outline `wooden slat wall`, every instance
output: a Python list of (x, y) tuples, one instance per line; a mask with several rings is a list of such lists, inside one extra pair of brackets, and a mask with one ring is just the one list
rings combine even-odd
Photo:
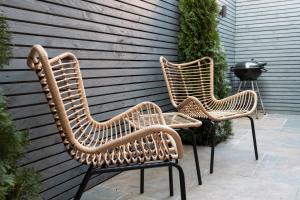
[[(229, 66), (225, 76), (229, 82), (230, 83), (233, 78), (234, 75), (230, 72), (230, 67), (234, 65), (235, 63), (235, 30), (236, 10), (236, 0), (218, 0), (219, 4), (219, 6), (225, 5), (227, 9), (226, 16), (227, 17), (223, 17), (219, 16), (219, 23), (218, 27), (222, 46), (223, 46), (226, 55), (228, 66)], [(234, 92), (234, 90), (231, 91)]]
[[(77, 55), (80, 61), (89, 104), (94, 117), (98, 120), (105, 120), (117, 114), (142, 101), (155, 101), (165, 112), (172, 109), (160, 69), (158, 59), (161, 54), (173, 61), (177, 61), (177, 37), (179, 28), (178, 23), (178, 1), (172, 0), (158, 1), (149, 0), (105, 1), (89, 0), (83, 1), (61, 0), (43, 0), (39, 1), (31, 0), (6, 0), (0, 7), (0, 12), (6, 16), (12, 33), (13, 56), (10, 63), (0, 74), (0, 85), (8, 99), (9, 110), (19, 129), (30, 129), (30, 137), (31, 141), (24, 159), (20, 160), (21, 165), (34, 168), (40, 172), (42, 180), (42, 195), (44, 199), (69, 199), (74, 195), (87, 167), (83, 166), (69, 158), (62, 145), (47, 104), (35, 74), (27, 68), (25, 60), (31, 45), (39, 43), (46, 48), (50, 56), (54, 56), (65, 51), (70, 51)], [(220, 0), (220, 4), (227, 5), (227, 18), (220, 18), (219, 28), (223, 45), (230, 65), (234, 63), (235, 0)], [(111, 176), (95, 176), (88, 187), (91, 187)]]
[[(228, 65), (230, 66), (234, 65), (235, 61), (235, 20), (236, 16), (235, 11), (235, 1), (237, 0), (219, 0), (219, 6), (226, 5), (227, 9), (227, 12), (226, 17), (219, 17), (219, 26), (218, 26), (221, 39), (222, 45), (224, 48), (226, 54)], [(230, 79), (230, 74), (228, 74)]]
[[(73, 197), (80, 183), (87, 168), (72, 160), (65, 151), (58, 134), (44, 96), (35, 74), (26, 67), (26, 57), (32, 45), (37, 43), (43, 45), (51, 57), (68, 50), (77, 55), (80, 61), (89, 104), (93, 115), (98, 120), (105, 120), (143, 101), (152, 101), (158, 104), (165, 112), (172, 109), (163, 78), (159, 63), (159, 56), (163, 55), (173, 61), (177, 61), (177, 37), (179, 28), (178, 23), (179, 16), (178, 9), (178, 1), (174, 0), (111, 0), (107, 1), (89, 0), (82, 1), (66, 0), (1, 0), (0, 12), (6, 16), (12, 33), (13, 56), (9, 66), (0, 72), (0, 84), (8, 98), (8, 104), (9, 110), (19, 129), (30, 129), (30, 142), (25, 157), (20, 161), (21, 165), (35, 168), (41, 174), (42, 184), (42, 198), (47, 199), (69, 199)], [(89, 184), (90, 188), (112, 175), (94, 177)]]
[(236, 61), (242, 61), (254, 58), (260, 61), (269, 62), (266, 67), (269, 71), (263, 74), (259, 79), (259, 85), (262, 93), (263, 99), (267, 112), (275, 112), (300, 113), (300, 54), (300, 4), (299, 0), (246, 0), (237, 0), (236, 5), (236, 10), (237, 14), (236, 21)]

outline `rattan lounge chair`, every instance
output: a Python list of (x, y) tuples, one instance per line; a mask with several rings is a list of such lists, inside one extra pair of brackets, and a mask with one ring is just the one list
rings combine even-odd
[(257, 96), (255, 92), (250, 90), (244, 91), (220, 100), (216, 99), (214, 95), (214, 67), (213, 60), (209, 57), (205, 57), (188, 63), (176, 64), (170, 62), (165, 58), (161, 56), (160, 62), (172, 104), (180, 112), (194, 118), (208, 121), (211, 125), (211, 129), (210, 131), (213, 135), (213, 143), (211, 149), (211, 154), (210, 173), (213, 173), (214, 156), (215, 138), (215, 134), (213, 129), (215, 121), (216, 122), (244, 117), (248, 117), (250, 119), (256, 160), (258, 159), (254, 122), (250, 114), (255, 111), (257, 104)]
[[(183, 154), (183, 147), (179, 136), (176, 131), (166, 125), (161, 111), (159, 107), (153, 103), (149, 102), (144, 102), (109, 120), (102, 122), (98, 122), (94, 120), (90, 113), (86, 97), (78, 61), (74, 55), (70, 53), (64, 53), (50, 59), (41, 45), (34, 45), (29, 54), (27, 62), (28, 66), (36, 71), (49, 105), (59, 132), (66, 149), (72, 158), (90, 166), (77, 192), (75, 199), (80, 199), (87, 183), (92, 174), (98, 174), (129, 170), (168, 166), (169, 168), (176, 167), (179, 172), (181, 195), (181, 199), (186, 199), (184, 174), (182, 168), (177, 164), (176, 160), (182, 158)], [(137, 120), (136, 126), (129, 122), (132, 119)], [(142, 116), (147, 115), (147, 120)], [(141, 179), (141, 187), (144, 185)], [(172, 188), (170, 183), (170, 193)]]

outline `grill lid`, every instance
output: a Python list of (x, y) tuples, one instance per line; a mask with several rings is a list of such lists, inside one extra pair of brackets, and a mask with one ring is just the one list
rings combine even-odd
[(254, 61), (254, 59), (251, 59), (251, 61), (238, 62), (235, 66), (235, 68), (264, 68), (265, 65), (267, 65), (267, 63)]
[(263, 67), (268, 64), (266, 63), (254, 61), (254, 59), (251, 59), (251, 61), (240, 62), (235, 65), (236, 66), (231, 68), (231, 69), (237, 77), (239, 77), (241, 81), (252, 80), (257, 80), (257, 79), (262, 73), (268, 71)]

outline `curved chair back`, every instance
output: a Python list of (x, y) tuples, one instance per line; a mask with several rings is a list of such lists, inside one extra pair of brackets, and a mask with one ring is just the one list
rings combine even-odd
[(162, 69), (172, 104), (176, 107), (182, 102), (189, 96), (193, 96), (197, 98), (202, 102), (204, 106), (212, 101), (213, 96), (213, 83), (214, 85), (213, 76), (213, 61), (210, 57), (206, 57), (196, 60), (192, 62), (180, 64), (175, 64), (170, 62), (165, 58), (161, 56), (160, 61)]
[(66, 146), (67, 150), (73, 150), (72, 145), (75, 144), (84, 151), (88, 150), (83, 145), (79, 145), (78, 137), (86, 131), (82, 129), (89, 123), (91, 123), (91, 118), (85, 93), (78, 61), (74, 55), (70, 53), (64, 53), (51, 59), (48, 59), (48, 55), (41, 45), (34, 45), (27, 59), (27, 65), (31, 68), (35, 70), (38, 76), (52, 113), (54, 116), (55, 122)]

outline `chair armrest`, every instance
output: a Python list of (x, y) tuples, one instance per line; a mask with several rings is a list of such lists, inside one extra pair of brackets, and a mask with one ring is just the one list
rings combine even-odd
[[(179, 104), (177, 108), (179, 112), (181, 112), (189, 116), (199, 118), (207, 118), (214, 119), (214, 117), (209, 114), (207, 110), (204, 106), (197, 98), (193, 96), (188, 96), (184, 101)], [(193, 113), (197, 113), (197, 116), (194, 116)]]
[(178, 159), (183, 157), (183, 147), (181, 139), (177, 132), (173, 129), (167, 126), (163, 125), (154, 125), (152, 126), (146, 127), (133, 132), (132, 133), (122, 137), (110, 141), (106, 143), (101, 145), (99, 148), (94, 150), (94, 153), (104, 153), (108, 150), (125, 145), (129, 143), (132, 143), (136, 141), (151, 135), (157, 135), (161, 138), (164, 137), (160, 134), (164, 134), (170, 139), (172, 144), (176, 149), (178, 155)]
[(227, 106), (225, 107), (233, 109), (238, 110), (247, 110), (251, 113), (255, 111), (257, 104), (257, 95), (254, 91), (250, 90), (247, 90), (243, 91), (225, 98), (220, 100), (216, 100), (216, 103), (220, 105)]
[[(181, 158), (183, 153), (183, 149), (180, 137), (175, 130), (167, 126), (164, 120), (161, 109), (155, 104), (151, 102), (143, 102), (120, 114), (107, 121), (101, 123), (94, 120), (91, 121), (93, 129), (92, 127), (90, 131), (77, 132), (75, 136), (77, 141), (74, 145), (75, 148), (87, 153), (91, 154), (100, 153), (104, 153), (109, 150), (113, 148), (119, 147), (151, 135), (156, 135), (162, 140), (164, 140), (162, 134), (165, 134), (172, 144), (175, 147), (179, 157)], [(133, 126), (130, 122), (130, 118), (135, 117), (142, 123), (144, 119), (143, 116), (146, 115), (148, 116), (152, 114), (156, 117), (149, 119), (147, 117), (147, 126), (139, 127)], [(93, 141), (97, 140), (97, 142), (92, 142), (88, 143), (85, 141)]]
[(249, 97), (258, 99), (257, 98), (257, 94), (252, 90), (245, 90), (243, 91), (242, 91), (232, 95), (219, 100), (215, 100), (218, 101), (222, 101), (222, 102), (230, 100), (228, 101), (232, 101), (232, 98), (242, 98), (248, 95), (249, 95)]

